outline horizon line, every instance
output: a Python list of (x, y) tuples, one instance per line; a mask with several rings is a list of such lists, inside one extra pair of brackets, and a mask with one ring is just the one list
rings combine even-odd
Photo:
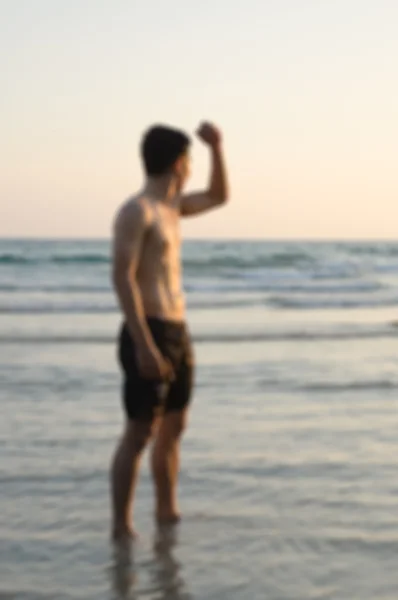
[[(182, 242), (210, 242), (208, 243), (221, 242), (242, 242), (295, 243), (398, 243), (398, 236), (395, 238), (382, 238), (374, 236), (364, 237), (311, 237), (249, 237), (219, 237), (216, 236), (212, 237), (187, 237), (183, 238)], [(92, 236), (85, 237), (81, 236), (63, 236), (59, 237), (43, 236), (14, 236), (0, 235), (0, 242), (100, 242), (108, 242), (112, 240), (111, 236), (96, 237)]]

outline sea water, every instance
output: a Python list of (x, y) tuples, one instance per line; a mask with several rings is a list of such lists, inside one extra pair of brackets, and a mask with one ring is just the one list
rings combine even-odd
[(329, 243), (185, 242), (183, 254), (187, 317), (195, 345), (196, 366), (195, 389), (189, 425), (183, 443), (179, 496), (184, 520), (174, 531), (159, 533), (153, 525), (153, 490), (147, 458), (143, 463), (137, 496), (135, 520), (141, 536), (128, 563), (121, 563), (109, 542), (109, 463), (123, 425), (120, 372), (116, 359), (116, 338), (121, 318), (110, 285), (109, 241), (1, 241), (0, 246), (0, 600), (89, 600), (131, 598), (138, 600), (396, 600), (398, 593), (398, 467), (398, 362), (398, 243)]

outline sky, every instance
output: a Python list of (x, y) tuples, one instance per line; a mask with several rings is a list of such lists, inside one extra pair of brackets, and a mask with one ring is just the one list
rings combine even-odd
[[(398, 237), (398, 1), (389, 0), (145, 0), (0, 0), (0, 237), (109, 237), (115, 211), (127, 197), (142, 187), (143, 177), (138, 148), (142, 132), (154, 122), (168, 123), (193, 133), (201, 120), (212, 120), (222, 129), (231, 190), (230, 204), (210, 214), (183, 221), (183, 234), (190, 238), (338, 239)], [(193, 176), (188, 189), (196, 189), (207, 184), (209, 168), (208, 151), (196, 140), (193, 147)]]

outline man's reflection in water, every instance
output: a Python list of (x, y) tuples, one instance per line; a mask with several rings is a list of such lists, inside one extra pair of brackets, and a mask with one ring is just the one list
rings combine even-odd
[[(135, 564), (132, 545), (115, 549), (113, 566), (111, 570), (112, 584), (115, 599), (122, 600), (140, 600), (141, 592), (146, 599), (152, 598), (147, 587), (145, 590), (138, 585), (138, 579), (149, 577), (149, 586), (154, 600), (192, 600), (191, 594), (187, 591), (185, 583), (181, 575), (182, 566), (173, 555), (173, 549), (178, 545), (178, 532), (176, 526), (163, 526), (158, 528), (155, 534), (153, 544), (153, 559), (142, 566)], [(148, 572), (139, 574), (141, 570), (145, 570)]]
[(123, 600), (124, 599), (134, 600), (138, 597), (133, 592), (134, 585), (136, 581), (135, 570), (134, 568), (133, 543), (114, 547), (113, 561), (110, 570), (110, 575), (113, 593), (114, 593), (113, 599)]
[(154, 553), (157, 564), (153, 571), (154, 587), (158, 588), (160, 593), (159, 600), (192, 600), (192, 597), (186, 589), (186, 585), (181, 574), (182, 566), (173, 555), (173, 549), (178, 545), (178, 531), (176, 527), (170, 526), (164, 526), (159, 528), (155, 535), (154, 546)]

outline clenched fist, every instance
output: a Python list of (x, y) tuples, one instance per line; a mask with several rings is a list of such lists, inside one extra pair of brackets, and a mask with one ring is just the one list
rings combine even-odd
[(210, 123), (205, 122), (200, 125), (197, 131), (197, 135), (203, 142), (212, 147), (216, 147), (221, 143), (222, 139), (221, 132), (217, 127)]
[(151, 379), (160, 380), (173, 378), (172, 367), (168, 360), (163, 357), (163, 356), (157, 348), (147, 349), (149, 348), (142, 348), (137, 353), (137, 360), (141, 376), (145, 379)]

